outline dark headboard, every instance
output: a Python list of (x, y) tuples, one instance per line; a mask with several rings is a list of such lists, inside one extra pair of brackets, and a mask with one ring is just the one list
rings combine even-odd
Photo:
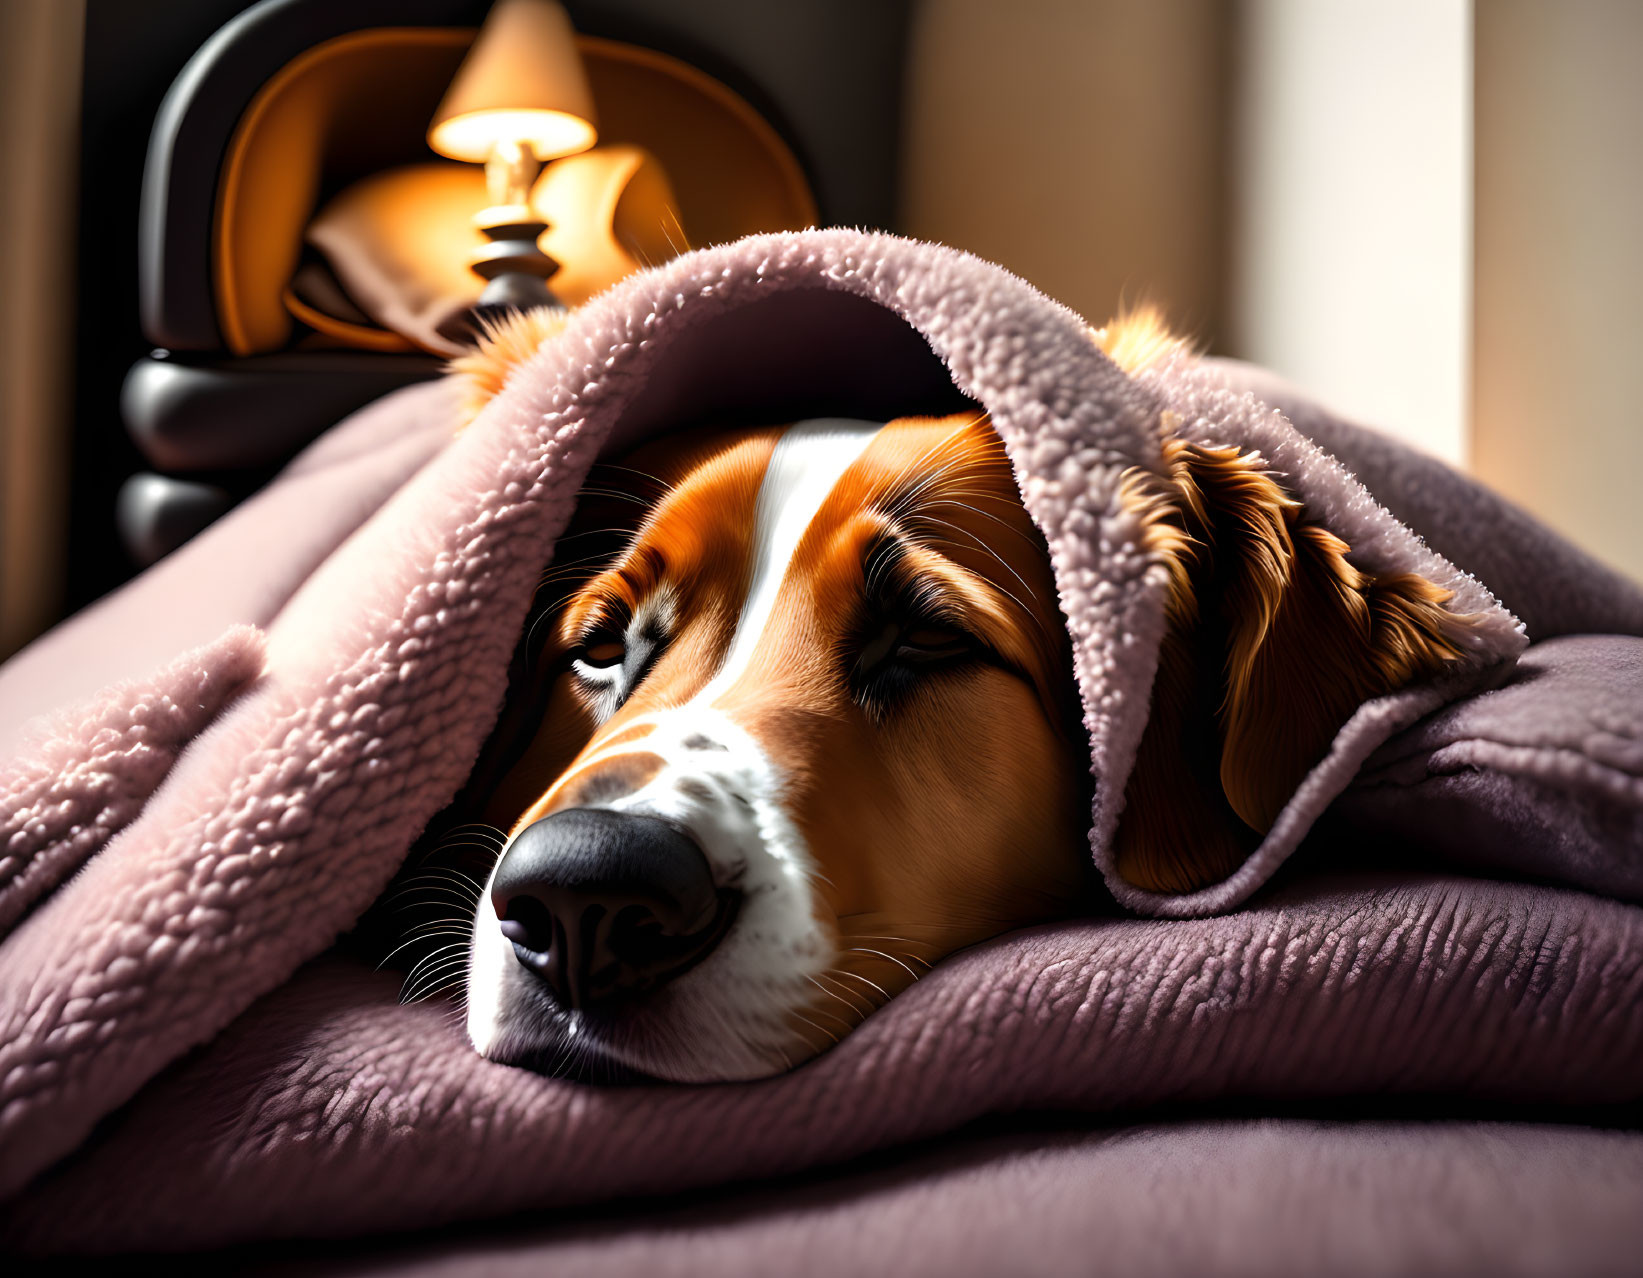
[[(297, 353), (237, 360), (227, 355), (215, 315), (211, 252), (216, 174), (242, 110), (268, 77), (304, 50), (340, 34), (375, 26), (477, 26), (490, 6), (483, 0), (168, 0), (162, 10), (124, 0), (89, 0), (86, 53), (80, 306), (68, 603), (78, 607), (130, 574), (120, 536), (138, 563), (150, 562), (260, 485), (285, 458), (333, 420), (388, 388), (435, 374), (438, 363), (425, 357), (357, 354), (315, 359)], [(761, 112), (794, 151), (810, 180), (822, 222), (892, 228), (908, 0), (564, 0), (578, 30), (670, 53), (724, 82)], [(227, 441), (190, 451), (226, 403), (255, 405), (265, 429), (247, 432), (243, 454)], [(240, 383), (258, 388), (236, 402)]]

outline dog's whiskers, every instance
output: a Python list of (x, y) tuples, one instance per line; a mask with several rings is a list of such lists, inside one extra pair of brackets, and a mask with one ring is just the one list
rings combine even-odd
[[(836, 1046), (842, 1037), (840, 1033), (829, 1030), (813, 1021), (803, 1014), (798, 1012), (793, 1012), (794, 1017), (808, 1025), (819, 1033), (828, 1038), (831, 1044)], [(847, 1031), (849, 1026), (845, 1022)]]
[(471, 938), (471, 933), (465, 929), (442, 927), (422, 932), (418, 935), (413, 935), (386, 955), (377, 965), (376, 970), (380, 970), (402, 951), (433, 936), (444, 935), (459, 937), (465, 941)]
[(467, 946), (453, 943), (436, 950), (412, 968), (402, 986), (400, 1002), (405, 1005), (428, 997), (457, 982), (465, 974), (468, 961)]
[[(928, 942), (917, 942), (908, 937), (846, 932), (843, 939), (855, 941), (870, 940), (879, 940), (895, 946), (914, 947), (920, 945), (928, 945)], [(928, 960), (916, 954), (909, 948), (903, 956), (922, 965), (931, 969), (934, 965)]]
[[(490, 851), (498, 850), (507, 842), (504, 836), (493, 841), (481, 838), (475, 835), (465, 837), (449, 838), (443, 840), (428, 851), (430, 858), (442, 852), (467, 847), (475, 847)], [(452, 866), (451, 873), (458, 873)]]
[(498, 838), (505, 838), (505, 832), (499, 827), (491, 823), (480, 821), (468, 822), (448, 827), (443, 833), (447, 835), (457, 833), (488, 833)]
[(651, 473), (625, 464), (602, 462), (597, 465), (595, 469), (620, 471), (639, 476), (654, 483), (660, 493), (652, 499), (657, 504), (674, 494), (678, 487), (676, 483), (666, 481)]
[[(977, 467), (994, 464), (1002, 458), (1008, 458), (1002, 439), (995, 435), (989, 440), (970, 445), (963, 453), (920, 475), (915, 483), (898, 493), (892, 506), (897, 512), (907, 504), (918, 500), (921, 495), (959, 468), (966, 466)], [(963, 436), (984, 419), (979, 417), (961, 424), (921, 456), (909, 470), (915, 473), (928, 461), (963, 442)]]
[[(842, 973), (837, 969), (830, 969), (810, 979), (816, 981), (825, 980), (839, 985), (839, 990), (833, 991), (834, 997), (856, 1014), (865, 1015), (873, 1010), (871, 999), (865, 994), (839, 982), (838, 978)], [(859, 1007), (853, 1002), (857, 998), (863, 999), (864, 1006)]]
[[(958, 499), (959, 496), (982, 497), (988, 495), (970, 490), (949, 491), (939, 497), (923, 501), (918, 505), (921, 511), (943, 506), (953, 506), (990, 521), (1032, 546), (1035, 554), (1042, 553), (1038, 541), (1026, 531), (1010, 522)], [(914, 512), (915, 519), (918, 512)]]
[(408, 978), (400, 997), (402, 1003), (414, 1003), (438, 994), (462, 981), (466, 972), (467, 960), (464, 954), (447, 958)]
[(835, 968), (831, 970), (841, 977), (848, 977), (860, 981), (875, 991), (887, 1002), (892, 995), (881, 986), (859, 973), (843, 968)]
[(879, 957), (894, 963), (901, 967), (916, 981), (921, 975), (900, 958), (886, 952), (866, 947), (853, 947), (845, 953), (862, 953)]
[(648, 509), (654, 504), (651, 500), (641, 495), (614, 488), (594, 488), (584, 487), (577, 492), (577, 498), (592, 496), (615, 500), (627, 501)]
[[(822, 985), (812, 976), (808, 978), (820, 993), (853, 1013), (857, 1013), (859, 1009), (847, 1001), (838, 993)], [(825, 1007), (809, 1005), (809, 1010), (836, 1022), (847, 1031), (855, 1021), (827, 1011)]]
[[(477, 892), (482, 889), (479, 880), (453, 865), (424, 863), (417, 872), (401, 881), (408, 883), (424, 881), (457, 882)], [(465, 840), (457, 840), (437, 845), (427, 855), (427, 861), (431, 862), (433, 857), (448, 847), (470, 844)], [(471, 846), (489, 847), (489, 843), (473, 842)]]
[[(590, 566), (606, 564), (615, 557), (610, 553), (600, 553), (583, 556), (575, 559), (561, 559), (557, 556), (544, 566), (537, 583), (538, 590), (558, 579), (576, 574), (593, 575), (594, 569)], [(616, 528), (595, 531), (610, 534), (628, 531)], [(573, 540), (584, 534), (577, 534), (556, 543), (556, 547), (566, 541)]]
[(410, 910), (434, 908), (436, 903), (443, 909), (455, 904), (465, 911), (471, 911), (477, 907), (481, 899), (482, 893), (466, 894), (460, 889), (449, 884), (425, 883), (398, 889), (389, 899), (396, 913), (404, 913)]

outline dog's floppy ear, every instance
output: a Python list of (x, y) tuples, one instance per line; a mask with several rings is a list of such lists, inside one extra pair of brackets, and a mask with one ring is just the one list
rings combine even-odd
[(1143, 512), (1153, 552), (1168, 569), (1167, 622), (1149, 720), (1128, 786), (1115, 846), (1116, 866), (1128, 882), (1158, 893), (1193, 891), (1224, 879), (1246, 859), (1349, 716), (1366, 700), (1439, 672), (1462, 653), (1456, 640), (1469, 620), (1444, 609), (1450, 593), (1415, 574), (1370, 575), (1348, 563), (1349, 546), (1311, 517), (1258, 453), (1171, 439), (1165, 444), (1166, 482), (1132, 471), (1128, 494)]

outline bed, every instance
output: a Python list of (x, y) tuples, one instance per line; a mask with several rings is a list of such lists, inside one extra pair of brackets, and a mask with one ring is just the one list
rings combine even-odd
[[(1463, 477), (1332, 415), (1258, 370), (1210, 360), (1180, 387), (1285, 448), (1348, 498), (1397, 553), (1461, 566), (1481, 609), (1511, 609), (1472, 682), (1360, 722), (1354, 755), (1249, 890), (1207, 909), (1108, 912), (1015, 935), (955, 956), (825, 1057), (790, 1076), (748, 1086), (593, 1088), (491, 1067), (474, 1056), (441, 1000), (399, 1005), (400, 974), (375, 970), (345, 938), (461, 783), (493, 717), (527, 600), (577, 473), (577, 438), (620, 441), (709, 413), (891, 412), (979, 401), (1023, 451), (1067, 422), (1109, 422), (1108, 447), (1140, 457), (1152, 437), (1129, 419), (1138, 393), (1092, 350), (1084, 322), (998, 269), (931, 247), (851, 231), (741, 239), (635, 278), (590, 305), (460, 439), (458, 388), (404, 362), (388, 395), (338, 351), (233, 356), (177, 396), (189, 409), (152, 434), (174, 442), (248, 397), (322, 401), (304, 387), (346, 383), (358, 411), (267, 448), (303, 448), (269, 486), (0, 669), (4, 940), (0, 1237), (49, 1264), (68, 1254), (173, 1253), (178, 1264), (285, 1272), (669, 1272), (1572, 1273), (1634, 1272), (1643, 1229), (1643, 594)], [(995, 377), (989, 358), (1031, 324), (1033, 364)], [(1148, 671), (1135, 665), (1113, 722), (1144, 719)], [(677, 311), (666, 338), (641, 351), (645, 318)], [(1121, 631), (1088, 637), (1128, 671)]]

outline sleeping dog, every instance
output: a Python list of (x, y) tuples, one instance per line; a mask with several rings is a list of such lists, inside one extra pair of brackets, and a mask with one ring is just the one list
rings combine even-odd
[[(479, 815), (499, 842), (472, 917), (466, 973), (467, 1033), (484, 1056), (547, 1071), (624, 1071), (681, 1082), (744, 1079), (776, 1073), (824, 1050), (948, 953), (1018, 927), (1090, 909), (1096, 900), (1088, 865), (1089, 776), (1071, 653), (1044, 539), (1023, 508), (1007, 455), (982, 413), (876, 422), (831, 419), (667, 436), (598, 473), (559, 547), (523, 650), (528, 661), (477, 776)], [(1168, 582), (1168, 636), (1116, 847), (1125, 876), (1155, 890), (1187, 890), (1224, 877), (1245, 857), (1349, 713), (1366, 698), (1437, 671), (1460, 654), (1445, 594), (1418, 577), (1372, 578), (1347, 563), (1348, 547), (1309, 519), (1258, 455), (1166, 440), (1164, 473), (1134, 472), (1121, 493)], [(1176, 343), (1151, 314), (1096, 332), (1103, 349), (1132, 371)], [(482, 350), (465, 371), (486, 391), (542, 336), (528, 315)]]

